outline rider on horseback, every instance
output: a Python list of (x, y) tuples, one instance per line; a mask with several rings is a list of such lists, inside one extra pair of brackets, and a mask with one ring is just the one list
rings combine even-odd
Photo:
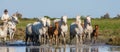
[(7, 8), (6, 10), (5, 8), (4, 13), (1, 18), (1, 19), (3, 23), (3, 25), (7, 24), (10, 18), (8, 12)]

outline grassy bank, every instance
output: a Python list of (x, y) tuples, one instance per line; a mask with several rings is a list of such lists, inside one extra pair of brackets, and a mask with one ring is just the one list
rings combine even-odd
[[(99, 36), (101, 36), (104, 41), (105, 38), (106, 41), (110, 39), (108, 38), (112, 38), (110, 37), (115, 36), (120, 37), (120, 32), (119, 34), (120, 30), (120, 26), (119, 28), (120, 24), (120, 19), (92, 19), (92, 24), (94, 28), (94, 25), (97, 25), (95, 24), (99, 25)], [(20, 22), (17, 26), (17, 30), (15, 34), (15, 38), (16, 40), (19, 39), (24, 40), (25, 38), (25, 28), (28, 23), (32, 23), (36, 21), (34, 18), (34, 20), (32, 19), (28, 20), (20, 20)], [(69, 25), (73, 22), (75, 21), (73, 19), (69, 19), (71, 20), (68, 20), (68, 25)], [(119, 44), (120, 44), (120, 43), (119, 42)]]

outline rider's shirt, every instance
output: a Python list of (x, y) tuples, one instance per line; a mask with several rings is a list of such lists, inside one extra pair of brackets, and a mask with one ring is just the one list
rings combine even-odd
[(9, 18), (9, 15), (7, 14), (3, 14), (1, 18), (2, 21), (3, 19), (3, 22), (8, 22)]

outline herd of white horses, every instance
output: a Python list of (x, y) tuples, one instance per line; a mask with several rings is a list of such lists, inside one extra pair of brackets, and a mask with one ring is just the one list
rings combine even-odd
[[(44, 38), (48, 38), (48, 41), (53, 41), (51, 40), (54, 36), (55, 38), (55, 40), (52, 40), (56, 42), (60, 40), (57, 39), (61, 39), (59, 37), (60, 34), (62, 37), (62, 39), (65, 44), (66, 40), (65, 36), (69, 35), (68, 34), (68, 29), (67, 18), (69, 17), (65, 16), (63, 16), (59, 19), (56, 19), (52, 21), (48, 18), (42, 17), (38, 19), (39, 20), (33, 23), (29, 23), (26, 27), (26, 41), (27, 43), (29, 37), (30, 39), (33, 43), (41, 42), (42, 36)], [(69, 32), (70, 36), (70, 42), (75, 36), (77, 41), (77, 43), (83, 43), (84, 38), (92, 39), (91, 38), (91, 34), (93, 31), (93, 29), (91, 23), (91, 19), (86, 18), (86, 20), (85, 18), (83, 23), (82, 23), (81, 18), (80, 16), (77, 16), (75, 20), (75, 22), (71, 23), (70, 28), (70, 34)], [(49, 37), (53, 36), (52, 37), (52, 38)], [(83, 26), (81, 25), (82, 24), (83, 24)], [(44, 39), (43, 41), (45, 41)]]
[[(65, 44), (66, 40), (65, 35), (66, 37), (69, 33), (70, 34), (70, 42), (75, 36), (77, 41), (77, 43), (83, 43), (84, 38), (92, 39), (91, 38), (91, 34), (93, 31), (93, 29), (91, 23), (91, 19), (86, 18), (85, 20), (84, 18), (84, 22), (81, 21), (81, 17), (80, 16), (76, 16), (75, 21), (70, 24), (70, 28), (68, 28), (67, 19), (69, 17), (65, 16), (63, 16), (59, 19), (56, 19), (52, 21), (48, 18), (42, 17), (38, 18), (38, 19), (37, 21), (33, 23), (29, 23), (27, 24), (25, 34), (26, 32), (26, 45), (28, 41), (29, 38), (30, 40), (33, 44), (35, 43), (42, 42), (42, 38), (48, 38), (48, 41), (52, 41), (50, 38), (51, 34), (53, 39), (54, 36), (55, 38), (54, 42), (55, 40), (55, 42), (59, 41), (58, 38), (59, 40), (59, 35), (63, 36), (62, 37), (62, 41), (63, 40)], [(14, 19), (12, 16), (8, 23), (0, 26), (0, 38), (4, 38), (4, 42), (5, 40), (6, 42), (7, 34), (9, 34), (10, 38), (11, 41), (14, 37), (14, 34), (16, 30), (16, 23), (17, 25), (19, 21), (18, 19)], [(68, 34), (68, 29), (70, 29), (70, 30)], [(44, 43), (46, 40), (43, 40)]]

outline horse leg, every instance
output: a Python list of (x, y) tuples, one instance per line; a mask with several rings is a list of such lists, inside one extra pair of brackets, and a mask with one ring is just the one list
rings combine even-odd
[(12, 38), (12, 33), (10, 31), (10, 41)]
[(39, 35), (37, 35), (37, 44), (40, 45), (39, 39)]
[(72, 36), (70, 34), (70, 44), (73, 44), (71, 43), (72, 39)]
[(13, 39), (14, 37), (14, 33), (12, 33), (12, 40), (15, 40)]
[(34, 36), (33, 35), (29, 35), (27, 39), (27, 41), (29, 37), (32, 43), (31, 44), (32, 46), (34, 43)]
[(70, 44), (72, 44), (72, 40), (73, 40), (75, 36), (76, 39), (76, 35), (75, 35), (71, 33), (70, 34)]
[(36, 38), (34, 34), (33, 36), (33, 46), (35, 43)]
[(45, 44), (45, 35), (43, 35), (43, 44)]
[(93, 32), (91, 35), (91, 42), (94, 43), (95, 43), (95, 34)]
[(44, 34), (42, 37), (42, 44), (44, 44)]
[(72, 37), (70, 32), (70, 42), (69, 42), (71, 45), (71, 41)]
[(82, 40), (84, 44), (85, 41), (85, 34), (83, 33), (82, 36)]
[(57, 34), (55, 40), (56, 38), (56, 46), (58, 42), (58, 36)]
[(39, 40), (42, 45), (43, 43), (43, 35), (39, 35)]
[(51, 45), (51, 38), (48, 34), (49, 38), (48, 39), (49, 45)]
[(80, 36), (79, 41), (81, 45), (83, 42), (82, 35), (81, 33)]
[(99, 34), (95, 33), (95, 37), (94, 40), (95, 38), (95, 42), (96, 44), (98, 37), (98, 35)]
[(6, 41), (6, 37), (4, 37), (4, 43)]
[(57, 44), (57, 36), (55, 34), (55, 44)]
[(45, 33), (43, 38), (44, 38), (43, 42), (44, 40), (44, 44), (46, 44), (46, 36)]
[(72, 41), (73, 37), (74, 36), (70, 35), (70, 44), (72, 44)]
[(76, 45), (77, 45), (79, 41), (78, 36), (76, 33)]
[(54, 36), (52, 35), (51, 35), (51, 45), (52, 45), (54, 41), (53, 38), (54, 40)]
[(63, 32), (61, 32), (63, 40), (64, 45), (65, 43), (65, 33)]
[(35, 35), (34, 39), (35, 37), (35, 45), (38, 45), (39, 41), (39, 35)]
[(52, 45), (53, 37), (52, 35), (49, 35), (49, 41), (50, 45)]
[(86, 41), (87, 37), (87, 33), (84, 32), (83, 34), (84, 38), (83, 36), (84, 40), (84, 44)]
[(91, 40), (91, 33), (89, 31), (88, 35), (88, 39)]
[(94, 43), (96, 43), (97, 39), (96, 35), (94, 38)]
[(46, 38), (47, 42), (48, 44), (50, 41), (50, 37), (47, 32), (47, 40)]
[(66, 44), (66, 40), (65, 35), (67, 35), (67, 33), (64, 33), (64, 37), (63, 35), (64, 40), (64, 44)]
[(41, 45), (42, 40), (41, 35), (39, 35), (39, 41)]
[(56, 43), (56, 39), (54, 38), (56, 38), (54, 34), (53, 33), (53, 37), (52, 40), (54, 45)]
[(26, 35), (25, 42), (26, 46), (27, 45), (28, 35)]
[(52, 44), (52, 38), (53, 37), (49, 36), (49, 42), (51, 46)]

